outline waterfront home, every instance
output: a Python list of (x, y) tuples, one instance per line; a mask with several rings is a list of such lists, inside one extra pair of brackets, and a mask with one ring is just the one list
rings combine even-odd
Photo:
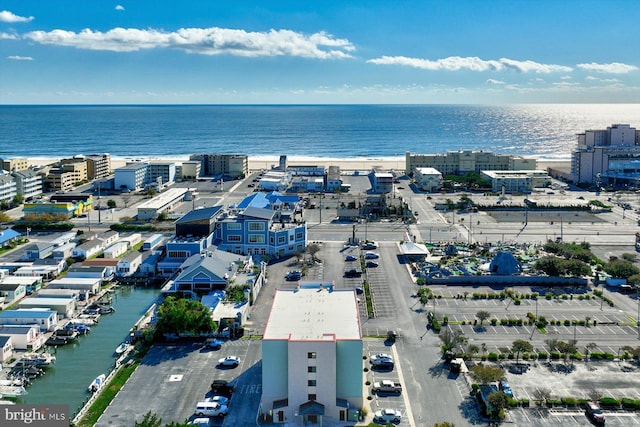
[(72, 253), (73, 249), (78, 245), (74, 242), (70, 242), (57, 247), (53, 250), (53, 258), (57, 260), (65, 260), (68, 258), (72, 257)]
[(11, 337), (14, 349), (19, 350), (32, 350), (34, 351), (42, 347), (45, 341), (45, 335), (40, 332), (38, 326), (30, 325), (2, 325), (0, 328), (0, 337)]
[(30, 297), (24, 299), (18, 303), (18, 308), (33, 308), (50, 309), (55, 311), (63, 318), (71, 318), (75, 312), (76, 302), (73, 298), (50, 298)]
[(33, 261), (32, 266), (33, 268), (46, 267), (51, 268), (52, 275), (55, 277), (62, 273), (65, 269), (67, 264), (65, 258), (58, 258), (48, 257), (50, 258), (38, 259)]
[(131, 276), (136, 273), (140, 266), (142, 262), (142, 256), (140, 252), (134, 251), (127, 254), (120, 259), (117, 265), (116, 272), (116, 276), (123, 277)]
[(58, 325), (58, 313), (55, 311), (50, 309), (30, 308), (25, 308), (21, 309), (5, 310), (0, 313), (0, 325), (16, 325), (29, 326), (38, 325), (40, 332), (50, 332), (55, 330)]
[(219, 250), (211, 251), (194, 255), (185, 261), (180, 268), (181, 272), (174, 280), (173, 291), (189, 291), (197, 293), (208, 293), (214, 290), (224, 290), (228, 284), (236, 275), (238, 268), (248, 263), (252, 264), (252, 258)]
[(68, 289), (79, 290), (88, 292), (92, 295), (96, 295), (99, 293), (102, 281), (100, 278), (92, 277), (83, 278), (66, 276), (61, 278), (53, 280), (47, 285), (47, 289)]
[(120, 236), (119, 232), (112, 230), (110, 230), (103, 233), (97, 234), (97, 238), (103, 241), (103, 245), (106, 247), (111, 245), (117, 242), (120, 237)]
[(14, 349), (12, 340), (12, 336), (0, 336), (0, 363), (3, 363), (13, 358), (14, 354)]
[(37, 296), (41, 298), (43, 297), (48, 298), (71, 298), (77, 301), (87, 301), (91, 293), (87, 290), (74, 289), (60, 288), (52, 288), (48, 286), (38, 291)]
[(24, 265), (13, 272), (15, 276), (23, 277), (36, 278), (40, 282), (46, 279), (46, 280), (54, 278), (59, 272), (59, 267), (56, 265), (32, 265)]
[[(66, 275), (67, 278), (84, 278), (99, 279), (103, 283), (107, 282), (113, 278), (118, 259), (97, 258), (93, 260), (87, 260), (80, 265), (76, 264), (69, 268)], [(90, 263), (86, 265), (89, 261), (93, 261), (98, 260), (109, 261), (109, 265), (100, 265), (100, 263)]]

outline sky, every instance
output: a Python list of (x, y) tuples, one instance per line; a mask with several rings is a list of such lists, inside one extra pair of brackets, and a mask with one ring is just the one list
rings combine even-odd
[(636, 0), (413, 0), (404, 1), (200, 0), (0, 0), (0, 104), (503, 104), (526, 103), (635, 103), (640, 101), (640, 24), (640, 2)]

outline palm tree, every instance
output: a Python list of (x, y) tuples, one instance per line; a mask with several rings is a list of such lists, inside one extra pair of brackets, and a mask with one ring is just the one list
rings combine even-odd
[(480, 320), (480, 326), (482, 326), (484, 320), (485, 320), (489, 319), (491, 315), (488, 311), (482, 310), (481, 310), (476, 313), (476, 317)]

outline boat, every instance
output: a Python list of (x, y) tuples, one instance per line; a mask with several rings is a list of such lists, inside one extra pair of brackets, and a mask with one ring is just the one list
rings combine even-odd
[(26, 365), (43, 366), (47, 366), (56, 361), (56, 357), (46, 352), (41, 353), (27, 353), (22, 356), (21, 361)]
[(101, 374), (93, 380), (91, 384), (89, 385), (88, 390), (89, 392), (94, 393), (100, 390), (103, 386), (106, 379), (106, 375), (105, 374)]
[(125, 352), (129, 349), (130, 345), (129, 343), (125, 342), (121, 344), (116, 348), (115, 353), (119, 355)]
[(28, 394), (27, 390), (22, 386), (12, 384), (14, 383), (10, 380), (0, 380), (0, 395), (6, 398), (13, 398), (21, 396)]

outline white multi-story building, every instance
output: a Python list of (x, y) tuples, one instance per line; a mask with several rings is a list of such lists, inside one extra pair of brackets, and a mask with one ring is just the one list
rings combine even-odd
[(578, 141), (577, 148), (572, 152), (571, 165), (571, 180), (575, 183), (619, 186), (640, 184), (640, 131), (627, 124), (614, 124), (605, 130), (589, 130), (577, 135)]
[(122, 167), (115, 169), (114, 186), (116, 190), (129, 189), (127, 190), (136, 191), (144, 188), (147, 182), (148, 163), (144, 162), (133, 162), (135, 163), (130, 163)]
[(462, 150), (460, 151), (449, 151), (445, 154), (413, 154), (406, 151), (406, 174), (410, 175), (414, 173), (415, 169), (419, 167), (429, 167), (437, 169), (444, 175), (449, 174), (463, 174), (467, 172), (474, 172), (479, 173), (483, 170), (533, 170), (537, 169), (537, 161), (534, 159), (524, 158), (520, 156), (515, 156), (495, 154), (489, 151), (482, 151)]
[(491, 181), (492, 189), (493, 193), (503, 193), (507, 194), (516, 193), (529, 193), (535, 188), (547, 187), (551, 181), (550, 177), (546, 171), (536, 170), (532, 171), (526, 170), (524, 171), (482, 171), (483, 177)]
[(16, 182), (17, 193), (23, 196), (25, 200), (31, 199), (43, 193), (43, 176), (39, 174), (32, 169), (25, 169), (11, 173)]
[(7, 174), (0, 173), (0, 202), (10, 202), (17, 194), (17, 187), (16, 183), (14, 179), (11, 175)]
[(429, 167), (425, 168), (419, 167), (414, 169), (414, 178), (417, 186), (424, 191), (433, 192), (439, 190), (442, 184), (442, 175), (437, 169)]
[(353, 420), (363, 403), (363, 342), (356, 296), (354, 290), (335, 290), (332, 282), (301, 282), (299, 288), (294, 290), (277, 290), (275, 296), (262, 342), (263, 361), (261, 411), (273, 414), (273, 422), (305, 425), (309, 423), (322, 423), (323, 419), (336, 423), (340, 421)]
[(160, 161), (153, 161), (148, 164), (147, 179), (147, 185), (154, 186), (161, 189), (168, 184), (174, 183), (176, 179), (176, 163), (167, 161), (164, 162)]

